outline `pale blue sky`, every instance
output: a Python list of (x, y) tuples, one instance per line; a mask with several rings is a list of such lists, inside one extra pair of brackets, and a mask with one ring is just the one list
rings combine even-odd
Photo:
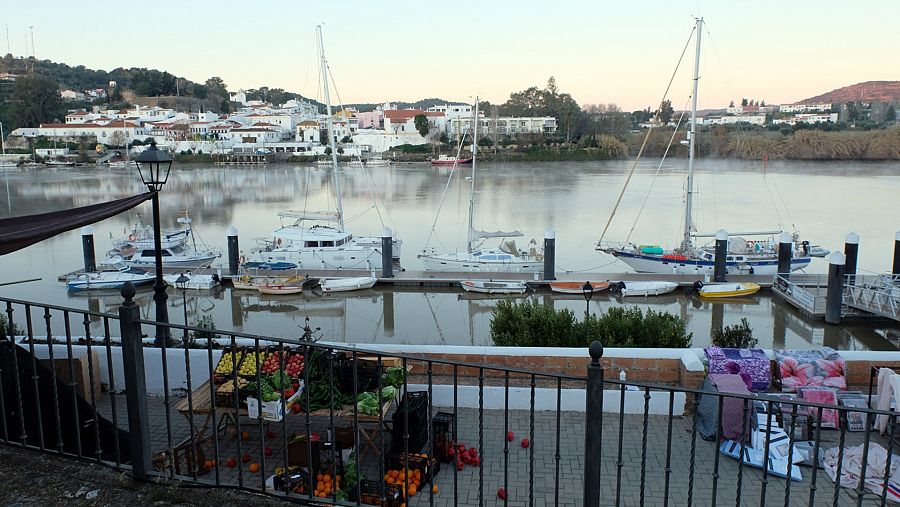
[[(543, 87), (549, 75), (555, 76), (560, 89), (570, 92), (580, 104), (616, 102), (629, 110), (658, 103), (696, 15), (706, 18), (708, 34), (704, 32), (701, 107), (720, 107), (744, 96), (783, 104), (861, 81), (900, 79), (900, 2), (894, 0), (857, 2), (835, 1), (606, 1), (358, 1), (324, 2), (166, 0), (88, 4), (56, 0), (28, 1), (0, 0), (0, 30), (8, 25), (12, 54), (23, 55), (29, 26), (34, 26), (36, 56), (90, 68), (141, 67), (157, 68), (198, 81), (218, 74), (232, 90), (269, 85), (318, 97), (313, 25), (324, 21), (326, 52), (343, 102), (365, 102), (432, 97), (462, 100), (477, 94), (500, 103), (512, 92), (534, 85)], [(691, 52), (670, 95), (676, 109), (688, 99)], [(6, 51), (6, 38), (0, 38), (0, 50)]]

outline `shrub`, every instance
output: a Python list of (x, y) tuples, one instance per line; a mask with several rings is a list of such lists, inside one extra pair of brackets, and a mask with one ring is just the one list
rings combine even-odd
[(14, 336), (23, 336), (27, 333), (23, 329), (19, 328), (15, 323), (10, 327), (5, 315), (0, 314), (0, 339), (9, 337)]
[(686, 332), (684, 321), (678, 316), (665, 312), (656, 312), (649, 310), (645, 313), (639, 308), (613, 307), (599, 317), (591, 315), (581, 322), (576, 321), (573, 311), (566, 309), (557, 310), (532, 300), (519, 303), (502, 299), (494, 309), (490, 326), (493, 344), (500, 346), (587, 347), (593, 340), (599, 340), (606, 347), (647, 347), (682, 348), (691, 346), (692, 335)]
[(758, 343), (758, 339), (754, 338), (752, 330), (746, 318), (742, 318), (740, 324), (717, 329), (713, 331), (712, 340), (713, 344), (720, 347), (729, 348), (736, 348), (747, 349), (755, 347)]
[[(213, 318), (207, 314), (194, 320), (192, 326), (204, 330), (202, 331), (194, 331), (190, 333), (190, 343), (187, 345), (191, 348), (207, 346), (207, 340), (220, 338), (217, 334), (213, 332), (215, 329), (215, 324)], [(200, 342), (197, 341), (199, 338)]]

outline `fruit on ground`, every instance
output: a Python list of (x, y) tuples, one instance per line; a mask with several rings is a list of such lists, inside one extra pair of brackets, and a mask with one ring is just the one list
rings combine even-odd
[(233, 456), (226, 461), (226, 466), (230, 468), (233, 468), (237, 466), (237, 461)]
[(432, 488), (432, 492), (433, 494), (437, 494), (439, 491), (439, 489), (437, 485), (434, 485)]
[(507, 499), (507, 494), (505, 488), (501, 487), (497, 490), (497, 495), (500, 499), (505, 500)]
[(242, 462), (245, 463), (249, 463), (252, 459), (251, 455), (249, 453), (245, 453), (242, 457)]
[(506, 437), (507, 441), (511, 441), (510, 442), (514, 440), (514, 434), (512, 431), (508, 431)]
[(521, 446), (524, 448), (528, 448), (530, 444), (529, 439), (525, 438), (521, 440)]
[(261, 466), (257, 463), (251, 463), (249, 467), (249, 471), (254, 473), (259, 471), (260, 467)]
[(266, 456), (270, 456), (273, 454), (273, 450), (269, 447), (265, 447), (264, 450), (264, 455)]

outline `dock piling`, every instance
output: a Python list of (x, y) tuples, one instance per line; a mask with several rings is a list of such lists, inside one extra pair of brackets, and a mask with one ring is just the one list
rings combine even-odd
[(779, 236), (777, 274), (785, 279), (790, 278), (793, 240), (792, 236), (787, 231), (782, 231)]
[(893, 260), (892, 273), (894, 275), (900, 275), (900, 231), (895, 232), (895, 239)]
[(860, 240), (859, 235), (854, 232), (850, 232), (845, 238), (844, 252), (846, 260), (844, 273), (851, 278), (851, 284), (857, 269), (857, 265), (859, 241)]
[(555, 230), (546, 230), (544, 237), (544, 280), (556, 280), (555, 273)]
[(714, 275), (714, 282), (725, 282), (726, 270), (726, 261), (728, 241), (728, 233), (723, 229), (716, 231), (715, 238)]
[(390, 228), (384, 227), (382, 234), (382, 278), (393, 278), (393, 266), (392, 243), (392, 232)]
[(96, 266), (93, 233), (93, 228), (90, 224), (81, 228), (82, 238), (84, 269), (85, 272), (91, 272), (96, 271)]
[(827, 277), (826, 307), (825, 314), (825, 322), (831, 324), (840, 324), (841, 320), (841, 315), (842, 299), (844, 280), (844, 273), (846, 261), (845, 255), (839, 251), (833, 251), (829, 257), (829, 269)]
[(238, 230), (232, 225), (230, 225), (227, 230), (227, 240), (228, 256), (229, 274), (234, 275), (238, 275), (239, 265), (239, 247)]

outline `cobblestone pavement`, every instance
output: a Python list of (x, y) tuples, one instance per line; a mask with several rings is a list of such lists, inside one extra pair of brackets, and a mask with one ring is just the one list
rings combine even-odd
[[(496, 492), (505, 485), (510, 505), (549, 505), (569, 506), (581, 505), (583, 488), (584, 444), (584, 413), (560, 412), (557, 426), (557, 412), (535, 412), (533, 422), (533, 439), (531, 435), (531, 419), (529, 411), (509, 411), (507, 428), (516, 435), (504, 455), (506, 429), (503, 410), (485, 410), (483, 418), (483, 446), (479, 446), (479, 410), (459, 408), (457, 412), (458, 441), (480, 449), (481, 467), (468, 466), (461, 472), (444, 463), (434, 482), (440, 491), (432, 496), (430, 485), (411, 499), (410, 506), (454, 506), (454, 491), (458, 492), (457, 505), (478, 505), (482, 497), (486, 505), (503, 505)], [(787, 480), (770, 476), (764, 484), (762, 470), (739, 466), (737, 460), (718, 454), (718, 481), (713, 480), (717, 455), (715, 443), (696, 439), (693, 481), (691, 488), (691, 417), (674, 417), (671, 422), (671, 452), (667, 456), (668, 417), (651, 415), (647, 419), (646, 454), (642, 453), (643, 419), (641, 415), (624, 415), (622, 429), (621, 468), (617, 467), (619, 416), (606, 412), (603, 423), (602, 448), (601, 505), (615, 505), (618, 482), (621, 505), (640, 505), (642, 494), (645, 505), (664, 505), (667, 463), (670, 459), (668, 506), (688, 505), (689, 494), (693, 493), (693, 505), (712, 505), (714, 482), (718, 505), (759, 505), (765, 485), (766, 505), (785, 505)], [(218, 469), (199, 476), (202, 480), (215, 481), (217, 470), (220, 483), (259, 489), (275, 467), (284, 465), (285, 448), (282, 435), (306, 434), (305, 416), (289, 415), (284, 421), (261, 427), (246, 417), (240, 417), (241, 431), (249, 434), (248, 440), (241, 439), (231, 428), (218, 433), (219, 454), (216, 458), (212, 441), (202, 444), (207, 459), (218, 459)], [(161, 398), (149, 398), (153, 451), (161, 451), (167, 447), (169, 426), (175, 445), (190, 436), (188, 420), (173, 408), (179, 398), (172, 398), (168, 427), (164, 402)], [(787, 505), (809, 505), (814, 472), (810, 467), (802, 467), (803, 481), (790, 483)], [(834, 483), (820, 470), (815, 475), (815, 495), (812, 505), (831, 505), (835, 491)], [(382, 474), (375, 450), (367, 448), (360, 465), (366, 477), (377, 480)], [(837, 445), (839, 431), (823, 430), (820, 442), (823, 450)], [(124, 397), (116, 396), (119, 426), (127, 427)], [(856, 493), (841, 488), (838, 505), (856, 504)], [(375, 434), (375, 447), (391, 448), (390, 431)], [(251, 461), (234, 468), (224, 466), (229, 457), (239, 458), (244, 452), (250, 455)], [(326, 418), (313, 418), (311, 431), (323, 434), (329, 426)], [(863, 433), (847, 433), (847, 446), (862, 442)], [(863, 505), (877, 505), (875, 496), (867, 494)], [(352, 419), (339, 419), (334, 426), (352, 426)], [(105, 396), (102, 408), (106, 415), (110, 414), (109, 397)], [(529, 448), (523, 448), (519, 442), (526, 437), (532, 439)], [(248, 471), (252, 463), (263, 465), (258, 473)], [(886, 439), (873, 435), (872, 442), (885, 445)], [(267, 458), (261, 450), (265, 445), (274, 451)], [(202, 425), (204, 416), (194, 418), (196, 427)], [(276, 438), (266, 438), (267, 429), (275, 432)], [(738, 502), (736, 493), (740, 483), (742, 496)], [(645, 473), (642, 489), (642, 462)]]

